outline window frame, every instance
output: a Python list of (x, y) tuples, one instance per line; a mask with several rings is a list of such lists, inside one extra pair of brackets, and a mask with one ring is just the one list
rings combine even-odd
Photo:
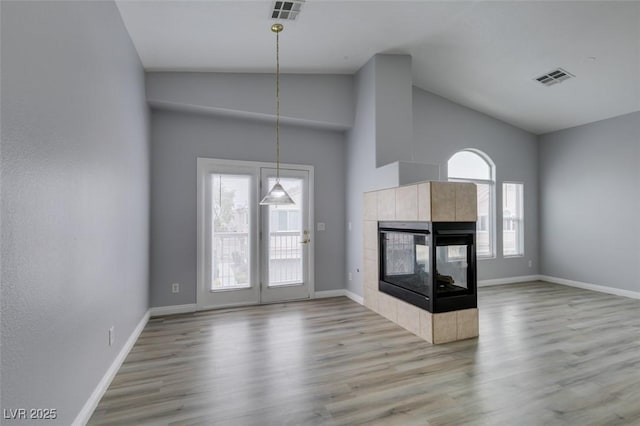
[[(520, 181), (502, 181), (502, 204), (502, 254), (503, 258), (520, 258), (525, 257), (525, 225), (524, 202), (524, 191), (525, 187), (524, 182)], [(520, 234), (519, 244), (520, 252), (517, 254), (505, 254), (504, 243), (504, 200), (505, 192), (504, 188), (505, 184), (513, 184), (520, 185), (522, 189), (520, 204), (521, 215), (520, 220), (521, 225)]]
[[(447, 181), (452, 182), (466, 182), (478, 184), (487, 184), (489, 187), (489, 194), (491, 198), (489, 202), (489, 217), (488, 222), (489, 228), (490, 254), (487, 255), (476, 252), (477, 260), (492, 260), (497, 258), (497, 215), (496, 178), (496, 167), (491, 157), (479, 150), (470, 148), (455, 151), (447, 160)], [(485, 179), (449, 177), (449, 163), (454, 156), (462, 152), (470, 152), (477, 156), (489, 166), (489, 171), (491, 179)]]

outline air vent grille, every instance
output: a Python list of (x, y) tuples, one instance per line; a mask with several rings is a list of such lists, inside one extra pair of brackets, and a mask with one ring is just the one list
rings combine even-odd
[(550, 86), (559, 83), (575, 76), (562, 68), (558, 68), (550, 72), (536, 78), (534, 79), (546, 86)]
[(274, 5), (271, 16), (273, 19), (284, 20), (295, 20), (298, 15), (305, 0), (290, 0), (288, 1), (274, 1)]

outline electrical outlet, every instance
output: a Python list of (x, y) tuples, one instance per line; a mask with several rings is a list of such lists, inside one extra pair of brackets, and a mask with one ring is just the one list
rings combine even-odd
[(326, 227), (326, 224), (322, 222), (318, 222), (317, 225), (317, 231), (325, 231)]
[(351, 281), (352, 281), (353, 277), (353, 275), (350, 271), (348, 274), (348, 280)]
[(351, 231), (352, 229), (352, 222), (348, 222), (348, 231)]
[(531, 268), (532, 268), (532, 262), (530, 259), (528, 262), (528, 267)]
[(111, 326), (108, 331), (108, 340), (109, 346), (112, 346), (114, 342), (115, 337), (114, 330), (114, 326)]
[(179, 293), (180, 289), (180, 284), (178, 283), (173, 283), (172, 286), (172, 293)]

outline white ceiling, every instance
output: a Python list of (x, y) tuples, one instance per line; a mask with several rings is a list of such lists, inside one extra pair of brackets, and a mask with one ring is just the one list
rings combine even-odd
[[(414, 85), (537, 134), (549, 132), (640, 110), (640, 1), (520, 1), (500, 2), (478, 1), (367, 1), (307, 0), (296, 22), (286, 22), (281, 38), (281, 65), (284, 73), (354, 73), (376, 53), (406, 53), (412, 55)], [(272, 0), (193, 1), (185, 0), (117, 0), (120, 13), (147, 70), (165, 70), (240, 72), (274, 72), (274, 37), (270, 30)], [(560, 66), (577, 77), (550, 87), (541, 85), (533, 79)]]

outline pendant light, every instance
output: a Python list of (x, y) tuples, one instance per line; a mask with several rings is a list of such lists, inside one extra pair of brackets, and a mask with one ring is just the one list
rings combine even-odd
[(279, 83), (280, 77), (279, 54), (279, 34), (284, 28), (282, 24), (277, 23), (271, 26), (271, 31), (276, 34), (276, 182), (260, 203), (260, 205), (291, 205), (295, 203), (280, 183), (280, 133), (279, 129), (280, 119), (280, 87)]

